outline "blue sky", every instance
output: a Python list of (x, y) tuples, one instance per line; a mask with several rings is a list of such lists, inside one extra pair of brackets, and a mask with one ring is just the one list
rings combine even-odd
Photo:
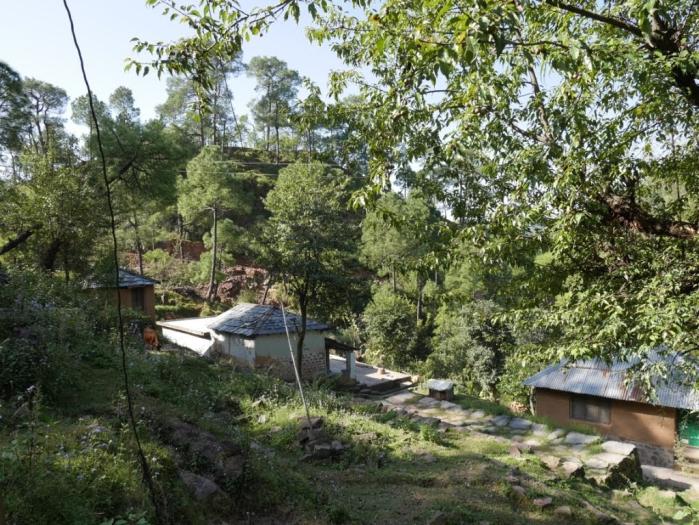
[[(159, 9), (146, 8), (144, 0), (69, 0), (92, 88), (100, 99), (105, 99), (118, 86), (123, 85), (132, 89), (137, 103), (146, 119), (154, 116), (154, 108), (165, 99), (165, 79), (159, 80), (154, 76), (139, 78), (132, 72), (125, 72), (123, 66), (125, 57), (132, 56), (130, 39), (135, 36), (150, 40), (172, 40), (185, 33), (186, 28), (162, 16)], [(61, 0), (12, 0), (3, 3), (3, 15), (0, 21), (0, 58), (25, 77), (34, 77), (57, 85), (65, 89), (72, 99), (85, 92), (63, 5)], [(303, 27), (308, 17), (300, 23), (278, 21), (264, 37), (251, 40), (244, 49), (244, 61), (258, 55), (272, 55), (278, 57), (326, 90), (328, 72), (344, 67), (329, 47), (309, 43), (305, 36)], [(243, 75), (232, 81), (230, 86), (234, 93), (237, 113), (247, 112), (249, 102), (255, 97), (253, 80)]]

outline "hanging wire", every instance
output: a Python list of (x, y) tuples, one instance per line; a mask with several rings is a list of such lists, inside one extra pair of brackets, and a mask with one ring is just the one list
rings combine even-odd
[(292, 345), (289, 331), (285, 313), (284, 303), (282, 299), (280, 302), (283, 320), (288, 344), (296, 379), (297, 384), (299, 389), (302, 402), (304, 406), (306, 416), (308, 424), (308, 432), (311, 433), (312, 429), (312, 424), (309, 410), (298, 369), (294, 351)]
[[(123, 381), (127, 403), (128, 418), (136, 446), (144, 481), (148, 489), (158, 523), (165, 524), (169, 522), (158, 500), (156, 489), (149, 465), (142, 447), (137, 428), (136, 420), (133, 409), (133, 402), (128, 374), (121, 300), (120, 293), (117, 293), (117, 317), (119, 346), (121, 354)], [(94, 129), (99, 150), (103, 180), (105, 186), (111, 230), (113, 263), (115, 272), (115, 286), (119, 291), (119, 278), (118, 245), (116, 231), (116, 222), (112, 196), (107, 169), (101, 134), (93, 100), (93, 93), (87, 77), (83, 56), (78, 42), (71, 11), (66, 0), (62, 0), (70, 25), (70, 29), (74, 45), (78, 54), (83, 80), (86, 87), (90, 112), (94, 125)]]

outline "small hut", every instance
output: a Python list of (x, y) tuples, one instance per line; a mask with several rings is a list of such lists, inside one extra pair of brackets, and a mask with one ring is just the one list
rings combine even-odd
[[(118, 292), (121, 299), (122, 307), (131, 309), (145, 314), (155, 323), (155, 299), (154, 286), (158, 281), (132, 272), (121, 267), (119, 270), (119, 285)], [(113, 283), (92, 283), (89, 288), (107, 291), (109, 299), (116, 304), (116, 290)]]

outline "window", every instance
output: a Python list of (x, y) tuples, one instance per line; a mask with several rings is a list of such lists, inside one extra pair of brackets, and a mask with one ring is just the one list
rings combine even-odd
[(610, 424), (611, 401), (607, 399), (597, 397), (587, 396), (571, 395), (570, 417), (573, 419), (602, 424)]

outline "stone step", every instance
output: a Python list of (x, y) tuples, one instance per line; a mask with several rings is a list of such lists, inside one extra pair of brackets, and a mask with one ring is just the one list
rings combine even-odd
[(699, 463), (699, 447), (695, 447), (687, 445), (682, 448), (679, 455), (684, 458), (687, 462), (692, 463)]
[(680, 490), (692, 489), (699, 490), (699, 477), (683, 473), (673, 469), (653, 466), (649, 465), (641, 465), (644, 479), (649, 482), (660, 486)]

